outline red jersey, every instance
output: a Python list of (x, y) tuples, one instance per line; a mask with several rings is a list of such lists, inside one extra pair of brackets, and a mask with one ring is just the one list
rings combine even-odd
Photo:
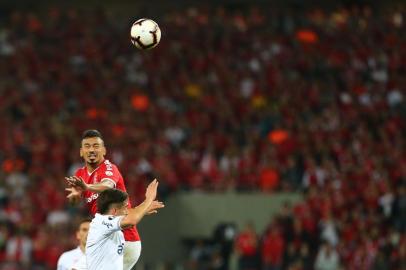
[(256, 239), (257, 241), (256, 236), (254, 233), (250, 232), (243, 232), (238, 235), (237, 239), (236, 244), (238, 250), (242, 255), (243, 256), (253, 256), (256, 254), (257, 246)]
[[(115, 183), (115, 188), (126, 192), (123, 178), (116, 165), (115, 165), (108, 160), (105, 160), (90, 174), (85, 166), (81, 168), (76, 171), (75, 175), (82, 178), (86, 184), (93, 184), (98, 183), (105, 180), (109, 180)], [(82, 195), (90, 212), (94, 216), (97, 211), (97, 205), (96, 200), (100, 194), (89, 191), (85, 191)], [(124, 236), (126, 241), (140, 241), (139, 233), (134, 225), (133, 227), (123, 230)], [(129, 208), (131, 208), (131, 202), (129, 202)]]

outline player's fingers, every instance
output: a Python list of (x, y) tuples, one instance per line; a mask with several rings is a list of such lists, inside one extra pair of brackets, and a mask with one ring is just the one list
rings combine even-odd
[(72, 182), (72, 179), (69, 177), (65, 177), (65, 180), (70, 183)]
[(72, 180), (75, 184), (79, 184), (83, 182), (83, 180), (82, 179), (75, 176), (71, 178), (73, 179)]
[(156, 185), (154, 181), (150, 183), (149, 183), (147, 187), (147, 190), (155, 189), (156, 187)]
[(161, 208), (165, 207), (164, 203), (156, 201), (155, 200), (154, 207), (155, 208)]
[(151, 183), (153, 188), (156, 189), (158, 186), (158, 182), (155, 178), (154, 181)]
[(74, 182), (70, 181), (68, 181), (68, 185), (71, 187), (75, 187), (76, 185)]
[(65, 177), (66, 181), (70, 182), (74, 182), (74, 179), (71, 177)]

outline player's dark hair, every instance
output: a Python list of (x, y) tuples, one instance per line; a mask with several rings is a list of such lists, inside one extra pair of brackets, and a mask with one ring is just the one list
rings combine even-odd
[(92, 138), (97, 137), (103, 140), (102, 134), (97, 130), (93, 129), (89, 129), (89, 130), (84, 131), (82, 135), (82, 140), (88, 138)]
[(79, 229), (82, 224), (85, 223), (91, 223), (92, 219), (88, 217), (81, 219), (78, 223), (78, 227), (77, 225), (78, 229)]
[(127, 193), (117, 189), (109, 189), (102, 191), (99, 195), (97, 199), (97, 204), (98, 212), (101, 214), (106, 214), (110, 209), (113, 204), (118, 204), (122, 203), (128, 198), (128, 194)]

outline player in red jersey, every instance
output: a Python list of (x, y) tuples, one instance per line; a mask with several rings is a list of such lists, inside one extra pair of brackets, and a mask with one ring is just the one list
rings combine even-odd
[[(72, 202), (76, 202), (83, 198), (93, 217), (97, 211), (97, 206), (96, 201), (100, 192), (107, 189), (114, 188), (127, 192), (123, 178), (116, 165), (105, 159), (106, 151), (101, 133), (96, 130), (88, 130), (83, 133), (80, 151), (80, 155), (84, 160), (85, 166), (77, 170), (74, 176), (66, 177), (69, 186), (66, 190), (70, 192), (66, 197)], [(124, 270), (128, 270), (132, 268), (138, 260), (141, 252), (141, 243), (137, 228), (134, 226), (123, 231), (126, 242), (124, 253)], [(130, 202), (128, 207), (131, 208)]]

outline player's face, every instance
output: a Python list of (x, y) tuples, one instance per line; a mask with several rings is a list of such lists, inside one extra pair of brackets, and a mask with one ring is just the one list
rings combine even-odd
[(86, 244), (89, 228), (90, 222), (82, 222), (80, 225), (76, 235), (77, 239), (79, 240), (81, 245), (85, 246)]
[(106, 150), (104, 146), (103, 140), (97, 137), (93, 137), (91, 138), (86, 138), (82, 140), (82, 142), (80, 150), (80, 156), (84, 159), (86, 163), (92, 165), (96, 165), (100, 164), (103, 160), (106, 153)]
[(128, 213), (128, 209), (129, 201), (128, 199), (126, 200), (118, 207), (117, 208), (115, 214), (116, 215), (120, 216), (125, 215), (129, 214)]

